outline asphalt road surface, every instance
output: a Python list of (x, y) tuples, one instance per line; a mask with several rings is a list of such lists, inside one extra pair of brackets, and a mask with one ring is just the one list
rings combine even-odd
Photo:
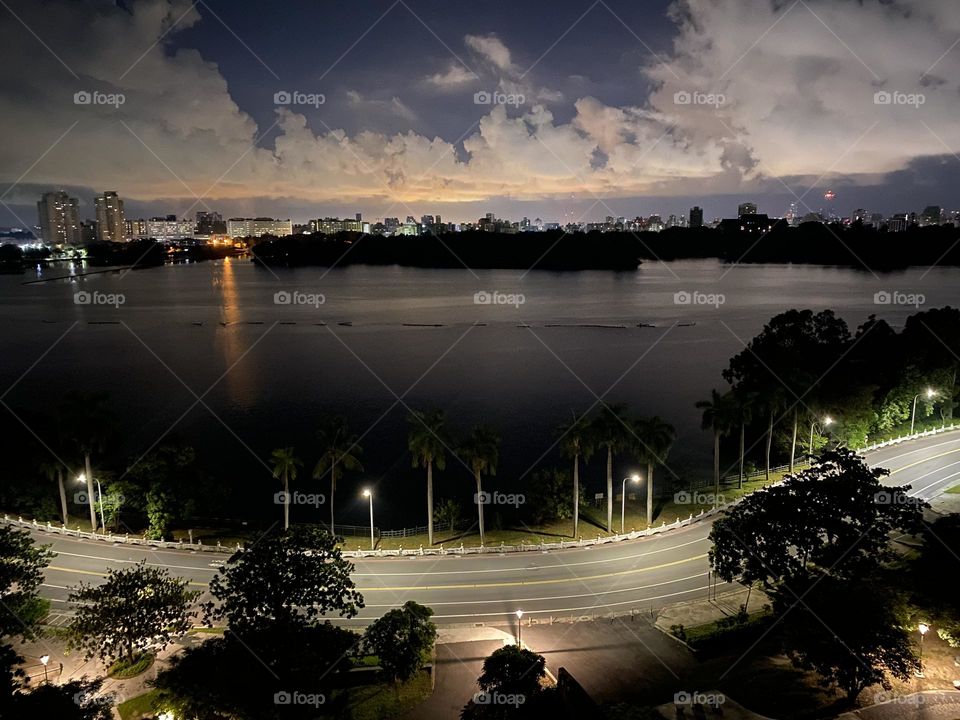
[[(437, 624), (497, 623), (511, 626), (516, 624), (515, 610), (523, 609), (525, 619), (598, 615), (635, 609), (647, 609), (706, 596), (708, 589), (707, 560), (709, 521), (649, 538), (588, 548), (507, 554), (355, 560), (354, 579), (367, 604), (357, 618), (344, 624), (365, 624), (410, 599), (434, 608)], [(172, 573), (186, 578), (202, 592), (227, 555), (143, 548), (72, 539), (36, 532), (37, 541), (50, 544), (57, 554), (47, 571), (42, 593), (52, 601), (54, 610), (70, 611), (66, 600), (70, 587), (81, 581), (98, 582), (108, 569), (145, 561), (150, 565), (165, 567)], [(867, 453), (870, 464), (891, 469), (886, 485), (912, 484), (911, 494), (929, 500), (960, 481), (960, 433), (945, 433)]]

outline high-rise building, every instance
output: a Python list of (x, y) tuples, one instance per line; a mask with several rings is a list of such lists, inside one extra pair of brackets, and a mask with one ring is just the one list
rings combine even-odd
[(757, 207), (756, 203), (750, 202), (745, 202), (738, 205), (738, 217), (742, 217), (744, 215), (757, 215)]
[(69, 197), (64, 191), (46, 192), (38, 203), (38, 213), (42, 239), (46, 242), (56, 244), (81, 244), (81, 227), (79, 216), (78, 199)]
[(931, 205), (926, 207), (920, 215), (920, 224), (923, 226), (940, 225), (942, 220), (942, 210), (940, 206), (935, 206)]
[(698, 206), (694, 206), (690, 211), (689, 216), (689, 228), (699, 228), (703, 226), (703, 212), (702, 208)]
[(196, 233), (200, 235), (221, 235), (226, 233), (226, 224), (223, 220), (222, 216), (219, 212), (211, 211), (196, 211)]
[(123, 202), (115, 191), (107, 191), (98, 196), (94, 200), (97, 228), (97, 241), (102, 242), (123, 242), (128, 238), (124, 216)]
[(266, 235), (279, 236), (288, 236), (293, 234), (292, 224), (291, 220), (277, 220), (270, 218), (233, 218), (228, 220), (227, 234), (232, 238), (259, 237)]

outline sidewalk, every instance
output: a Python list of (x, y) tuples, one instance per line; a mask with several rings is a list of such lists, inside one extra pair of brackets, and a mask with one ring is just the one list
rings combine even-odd
[[(748, 592), (745, 588), (718, 594), (715, 600), (706, 598), (673, 604), (662, 609), (655, 623), (657, 628), (669, 634), (671, 625), (682, 625), (687, 628), (707, 624), (738, 613), (742, 605), (747, 601)], [(760, 611), (769, 600), (763, 592), (755, 588), (749, 594), (749, 606), (746, 610), (751, 613)]]

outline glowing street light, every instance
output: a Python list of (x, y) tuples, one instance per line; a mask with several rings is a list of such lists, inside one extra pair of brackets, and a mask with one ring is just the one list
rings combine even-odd
[[(811, 422), (810, 431), (810, 439), (808, 448), (808, 452), (811, 457), (813, 457), (814, 449), (813, 451), (814, 430), (817, 425), (816, 418)], [(824, 429), (829, 427), (836, 421), (829, 415), (825, 415), (821, 421), (821, 428)]]
[(44, 669), (44, 683), (47, 684), (48, 682), (47, 667), (49, 663), (50, 659), (50, 655), (44, 655), (39, 658), (42, 665)]
[(922, 622), (918, 624), (918, 630), (920, 634), (919, 657), (919, 669), (915, 674), (917, 678), (924, 678), (923, 665), (923, 640), (930, 628), (927, 624)]
[[(93, 478), (97, 486), (97, 494), (100, 505), (101, 527), (105, 533), (106, 532), (103, 502), (103, 495), (99, 479)], [(87, 481), (85, 473), (81, 473), (77, 479), (78, 483), (86, 485)], [(92, 509), (93, 507), (94, 501), (93, 497), (88, 497), (88, 501)], [(96, 526), (91, 529), (96, 532)]]
[(636, 484), (640, 484), (641, 478), (639, 474), (634, 473), (631, 477), (623, 479), (621, 498), (622, 502), (621, 507), (621, 535), (624, 534), (625, 528), (625, 485), (628, 480)]
[(518, 621), (517, 643), (518, 647), (522, 647), (521, 635), (522, 623), (522, 617), (524, 613), (522, 609), (518, 609), (515, 613)]
[(370, 530), (370, 540), (371, 550), (375, 549), (374, 529), (373, 506), (373, 492), (369, 489), (364, 489), (361, 494), (369, 499)]
[(914, 397), (912, 405), (911, 419), (910, 434), (913, 435), (914, 431), (917, 403), (918, 400), (921, 395), (925, 395), (928, 400), (932, 399), (938, 395), (938, 392), (932, 388), (927, 388), (923, 393), (919, 393)]

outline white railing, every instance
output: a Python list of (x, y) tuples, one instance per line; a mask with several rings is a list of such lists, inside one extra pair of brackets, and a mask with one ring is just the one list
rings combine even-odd
[(906, 441), (912, 440), (956, 430), (960, 430), (960, 424), (948, 424), (944, 423), (939, 427), (930, 429), (913, 434), (900, 436), (866, 446), (855, 451), (861, 453), (879, 449)]

